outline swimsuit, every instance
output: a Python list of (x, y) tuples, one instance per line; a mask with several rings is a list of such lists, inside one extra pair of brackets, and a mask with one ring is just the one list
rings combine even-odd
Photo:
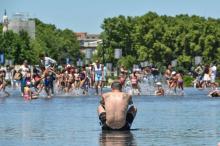
[(99, 67), (95, 67), (95, 82), (101, 81), (102, 79), (102, 71), (101, 67), (97, 68)]
[(137, 77), (132, 77), (131, 82), (132, 85), (137, 85), (137, 80), (138, 82)]
[(183, 83), (183, 80), (178, 80), (178, 83)]
[(124, 126), (118, 129), (114, 129), (110, 127), (106, 124), (106, 113), (104, 112), (99, 115), (100, 123), (101, 127), (102, 125), (102, 130), (112, 130), (121, 131), (130, 130), (130, 128), (134, 119), (134, 117), (131, 113), (127, 113), (126, 118), (126, 122)]
[(31, 98), (28, 94), (24, 94), (23, 96), (25, 100), (30, 100)]

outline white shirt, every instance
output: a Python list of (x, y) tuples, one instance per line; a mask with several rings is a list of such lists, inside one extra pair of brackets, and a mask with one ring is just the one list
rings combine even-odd
[(99, 69), (97, 65), (95, 65), (94, 70), (95, 70), (95, 74), (98, 76), (101, 76), (102, 75), (102, 71), (101, 64), (99, 64)]
[(215, 65), (211, 67), (211, 72), (212, 70), (211, 75), (212, 76), (216, 76), (217, 68)]
[(24, 65), (23, 65), (20, 67), (21, 73), (23, 77), (27, 75), (26, 74), (29, 70), (29, 68)]

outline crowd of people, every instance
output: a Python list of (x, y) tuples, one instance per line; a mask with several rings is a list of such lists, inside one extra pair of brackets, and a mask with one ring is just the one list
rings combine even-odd
[(195, 69), (194, 68), (193, 75), (195, 79), (193, 82), (195, 88), (202, 89), (206, 88), (210, 88), (212, 90), (209, 92), (209, 96), (214, 97), (219, 97), (220, 95), (220, 90), (218, 88), (220, 83), (216, 82), (217, 70), (216, 62), (212, 63), (214, 64), (208, 65), (203, 66), (202, 64), (198, 64), (198, 65)]
[[(26, 101), (33, 99), (38, 98), (42, 91), (46, 94), (47, 98), (51, 98), (54, 94), (61, 93), (71, 93), (77, 90), (83, 91), (82, 94), (87, 95), (90, 88), (94, 90), (96, 95), (101, 95), (101, 100), (97, 110), (102, 130), (130, 130), (132, 124), (137, 112), (137, 108), (133, 105), (132, 94), (137, 93), (139, 96), (142, 92), (141, 87), (145, 80), (152, 77), (155, 91), (154, 94), (158, 96), (162, 96), (166, 95), (166, 90), (171, 90), (177, 93), (177, 90), (184, 91), (184, 81), (183, 77), (184, 75), (182, 71), (176, 71), (170, 64), (162, 74), (155, 66), (149, 66), (141, 68), (136, 68), (131, 71), (122, 66), (115, 80), (111, 82), (108, 79), (107, 72), (107, 68), (97, 60), (93, 63), (86, 66), (76, 67), (74, 65), (68, 64), (61, 66), (57, 66), (57, 62), (49, 57), (41, 56), (41, 65), (30, 66), (26, 60), (25, 60), (21, 66), (17, 68), (8, 66), (4, 69), (0, 69), (0, 90), (4, 92), (5, 96), (11, 96), (6, 90), (6, 86), (10, 85), (13, 89), (20, 89), (21, 95), (24, 99)], [(192, 74), (195, 77), (194, 86), (196, 88), (202, 89), (210, 87), (211, 91), (209, 92), (209, 96), (214, 97), (220, 97), (219, 85), (216, 81), (217, 68), (215, 64), (203, 66), (199, 64), (193, 71)], [(111, 91), (103, 94), (103, 88), (107, 85), (111, 85)], [(129, 94), (123, 91), (127, 86), (131, 87), (132, 92)], [(162, 79), (158, 77), (162, 77)]]
[[(12, 88), (21, 88), (21, 95), (26, 99), (31, 99), (36, 97), (44, 90), (48, 98), (54, 95), (55, 92), (54, 89), (61, 93), (69, 93), (80, 88), (83, 90), (83, 94), (87, 94), (90, 87), (95, 89), (97, 94), (102, 93), (102, 89), (105, 84), (106, 80), (106, 72), (103, 65), (100, 64), (99, 61), (87, 67), (83, 66), (79, 68), (69, 64), (66, 65), (61, 68), (55, 67), (56, 61), (51, 59), (52, 58), (47, 57), (43, 63), (43, 66), (34, 66), (31, 69), (27, 61), (24, 61), (23, 65), (17, 69), (13, 69), (9, 72), (11, 76), (10, 79)], [(8, 81), (8, 78), (3, 79)], [(4, 73), (7, 74), (7, 72)]]
[[(93, 63), (86, 66), (78, 67), (68, 64), (61, 66), (57, 67), (56, 61), (50, 58), (51, 57), (41, 56), (41, 65), (36, 65), (31, 67), (25, 59), (22, 65), (18, 68), (7, 66), (6, 69), (0, 69), (0, 89), (4, 92), (7, 97), (9, 94), (6, 90), (6, 86), (10, 84), (12, 88), (16, 89), (20, 87), (21, 95), (26, 100), (37, 98), (43, 90), (46, 94), (49, 99), (55, 94), (55, 88), (57, 93), (71, 93), (79, 89), (82, 91), (82, 94), (87, 95), (90, 88), (95, 90), (95, 95), (102, 95), (104, 87), (111, 84), (111, 82), (108, 78), (107, 73), (107, 68), (97, 60)], [(146, 78), (153, 77), (155, 89), (155, 95), (162, 96), (166, 94), (164, 87), (166, 85), (168, 89), (175, 92), (178, 90), (184, 91), (183, 72), (174, 70), (170, 64), (163, 74), (163, 80), (157, 78), (161, 74), (155, 66), (150, 66), (144, 67), (140, 69), (134, 69), (131, 71), (127, 70), (124, 66), (121, 66), (117, 77), (116, 78), (122, 86), (122, 91), (126, 86), (130, 86), (132, 90), (131, 94), (137, 93), (138, 96), (142, 93), (140, 85)], [(211, 67), (207, 65), (204, 67), (199, 64), (194, 70), (193, 74), (195, 78), (194, 85), (195, 88), (201, 88), (210, 87), (213, 89), (210, 93), (211, 96), (220, 96), (220, 93), (218, 89), (219, 84), (215, 82), (217, 69), (215, 63)]]

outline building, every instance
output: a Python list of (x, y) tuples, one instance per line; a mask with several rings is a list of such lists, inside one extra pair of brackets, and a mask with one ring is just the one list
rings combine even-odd
[[(8, 29), (6, 30), (11, 30), (16, 33), (18, 33), (23, 30), (27, 32), (30, 37), (30, 38), (35, 39), (35, 22), (34, 20), (30, 20), (28, 16), (23, 13), (17, 13), (12, 16), (12, 19), (8, 20), (7, 24), (8, 24), (7, 28), (4, 28), (3, 26), (3, 30), (6, 29), (4, 30)], [(6, 23), (4, 26), (6, 27)], [(3, 17), (4, 19), (4, 16)]]
[[(86, 50), (89, 49), (92, 51), (93, 54), (99, 44), (102, 43), (102, 39), (101, 41), (100, 36), (99, 34), (88, 34), (85, 32), (79, 32), (74, 34), (76, 35), (78, 41), (80, 42), (81, 51), (85, 53), (86, 55)], [(88, 56), (87, 58), (89, 58)]]
[(8, 30), (8, 23), (9, 25), (8, 17), (6, 11), (6, 9), (3, 17), (3, 33), (7, 32)]

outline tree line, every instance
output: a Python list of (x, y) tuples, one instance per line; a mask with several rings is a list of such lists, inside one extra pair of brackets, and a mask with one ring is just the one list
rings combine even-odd
[[(147, 61), (160, 67), (164, 67), (171, 63), (172, 60), (177, 60), (178, 65), (184, 69), (188, 69), (194, 65), (194, 60), (195, 56), (202, 56), (203, 60), (203, 63), (211, 63), (215, 61), (218, 62), (220, 59), (220, 19), (209, 18), (199, 17), (201, 16), (178, 15), (174, 17), (163, 15), (161, 16), (153, 12), (149, 12), (142, 16), (122, 16), (122, 15), (110, 18), (105, 18), (101, 26), (103, 30), (101, 34), (102, 44), (97, 47), (97, 53), (93, 55), (93, 59), (99, 59), (102, 63), (112, 62), (115, 64), (122, 64), (129, 69), (134, 64), (139, 64), (140, 62)], [(32, 64), (38, 64), (40, 54), (46, 54), (61, 63), (65, 63), (66, 58), (69, 58), (74, 64), (79, 58), (84, 59), (84, 55), (80, 51), (80, 45), (73, 31), (68, 29), (62, 30), (51, 24), (46, 24), (35, 18), (36, 26), (36, 39), (30, 39), (26, 31), (22, 31), (18, 34), (11, 31), (2, 34), (2, 24), (0, 24), (0, 52), (4, 52), (7, 59), (13, 59), (15, 64), (21, 64), (23, 60), (27, 60)], [(123, 53), (122, 57), (119, 60), (114, 58), (114, 48), (121, 48)]]
[[(164, 15), (160, 16), (153, 12), (149, 12), (144, 15), (132, 17), (130, 16), (126, 17), (121, 15), (116, 17), (109, 18), (105, 18), (101, 26), (103, 30), (101, 36), (103, 40), (103, 44), (98, 49), (97, 56), (104, 55), (104, 60), (101, 61), (112, 62), (122, 64), (127, 67), (130, 67), (134, 64), (138, 64), (143, 61), (147, 61), (157, 65), (158, 66), (166, 66), (171, 63), (172, 60), (177, 60), (178, 66), (180, 66), (184, 69), (188, 69), (194, 65), (194, 60), (195, 56), (201, 56), (203, 59), (203, 63), (210, 63), (220, 60), (220, 19), (206, 18), (198, 16), (180, 15), (173, 17)], [(114, 48), (121, 48), (123, 56), (118, 60), (114, 59)]]
[(5, 58), (8, 59), (12, 59), (15, 65), (16, 64), (22, 64), (23, 61), (26, 60), (31, 64), (39, 64), (40, 60), (39, 57), (43, 54), (44, 54), (56, 60), (61, 64), (66, 62), (66, 58), (70, 58), (71, 62), (76, 62), (77, 59), (83, 55), (80, 52), (80, 47), (76, 37), (73, 31), (68, 29), (61, 30), (61, 29), (56, 28), (56, 26), (51, 24), (46, 24), (37, 19), (35, 19), (36, 27), (36, 37), (35, 39), (31, 39), (28, 34), (28, 33), (24, 31), (20, 31), (18, 34), (11, 31), (7, 31), (6, 33), (2, 33), (2, 24), (0, 24), (0, 52), (5, 54)]

